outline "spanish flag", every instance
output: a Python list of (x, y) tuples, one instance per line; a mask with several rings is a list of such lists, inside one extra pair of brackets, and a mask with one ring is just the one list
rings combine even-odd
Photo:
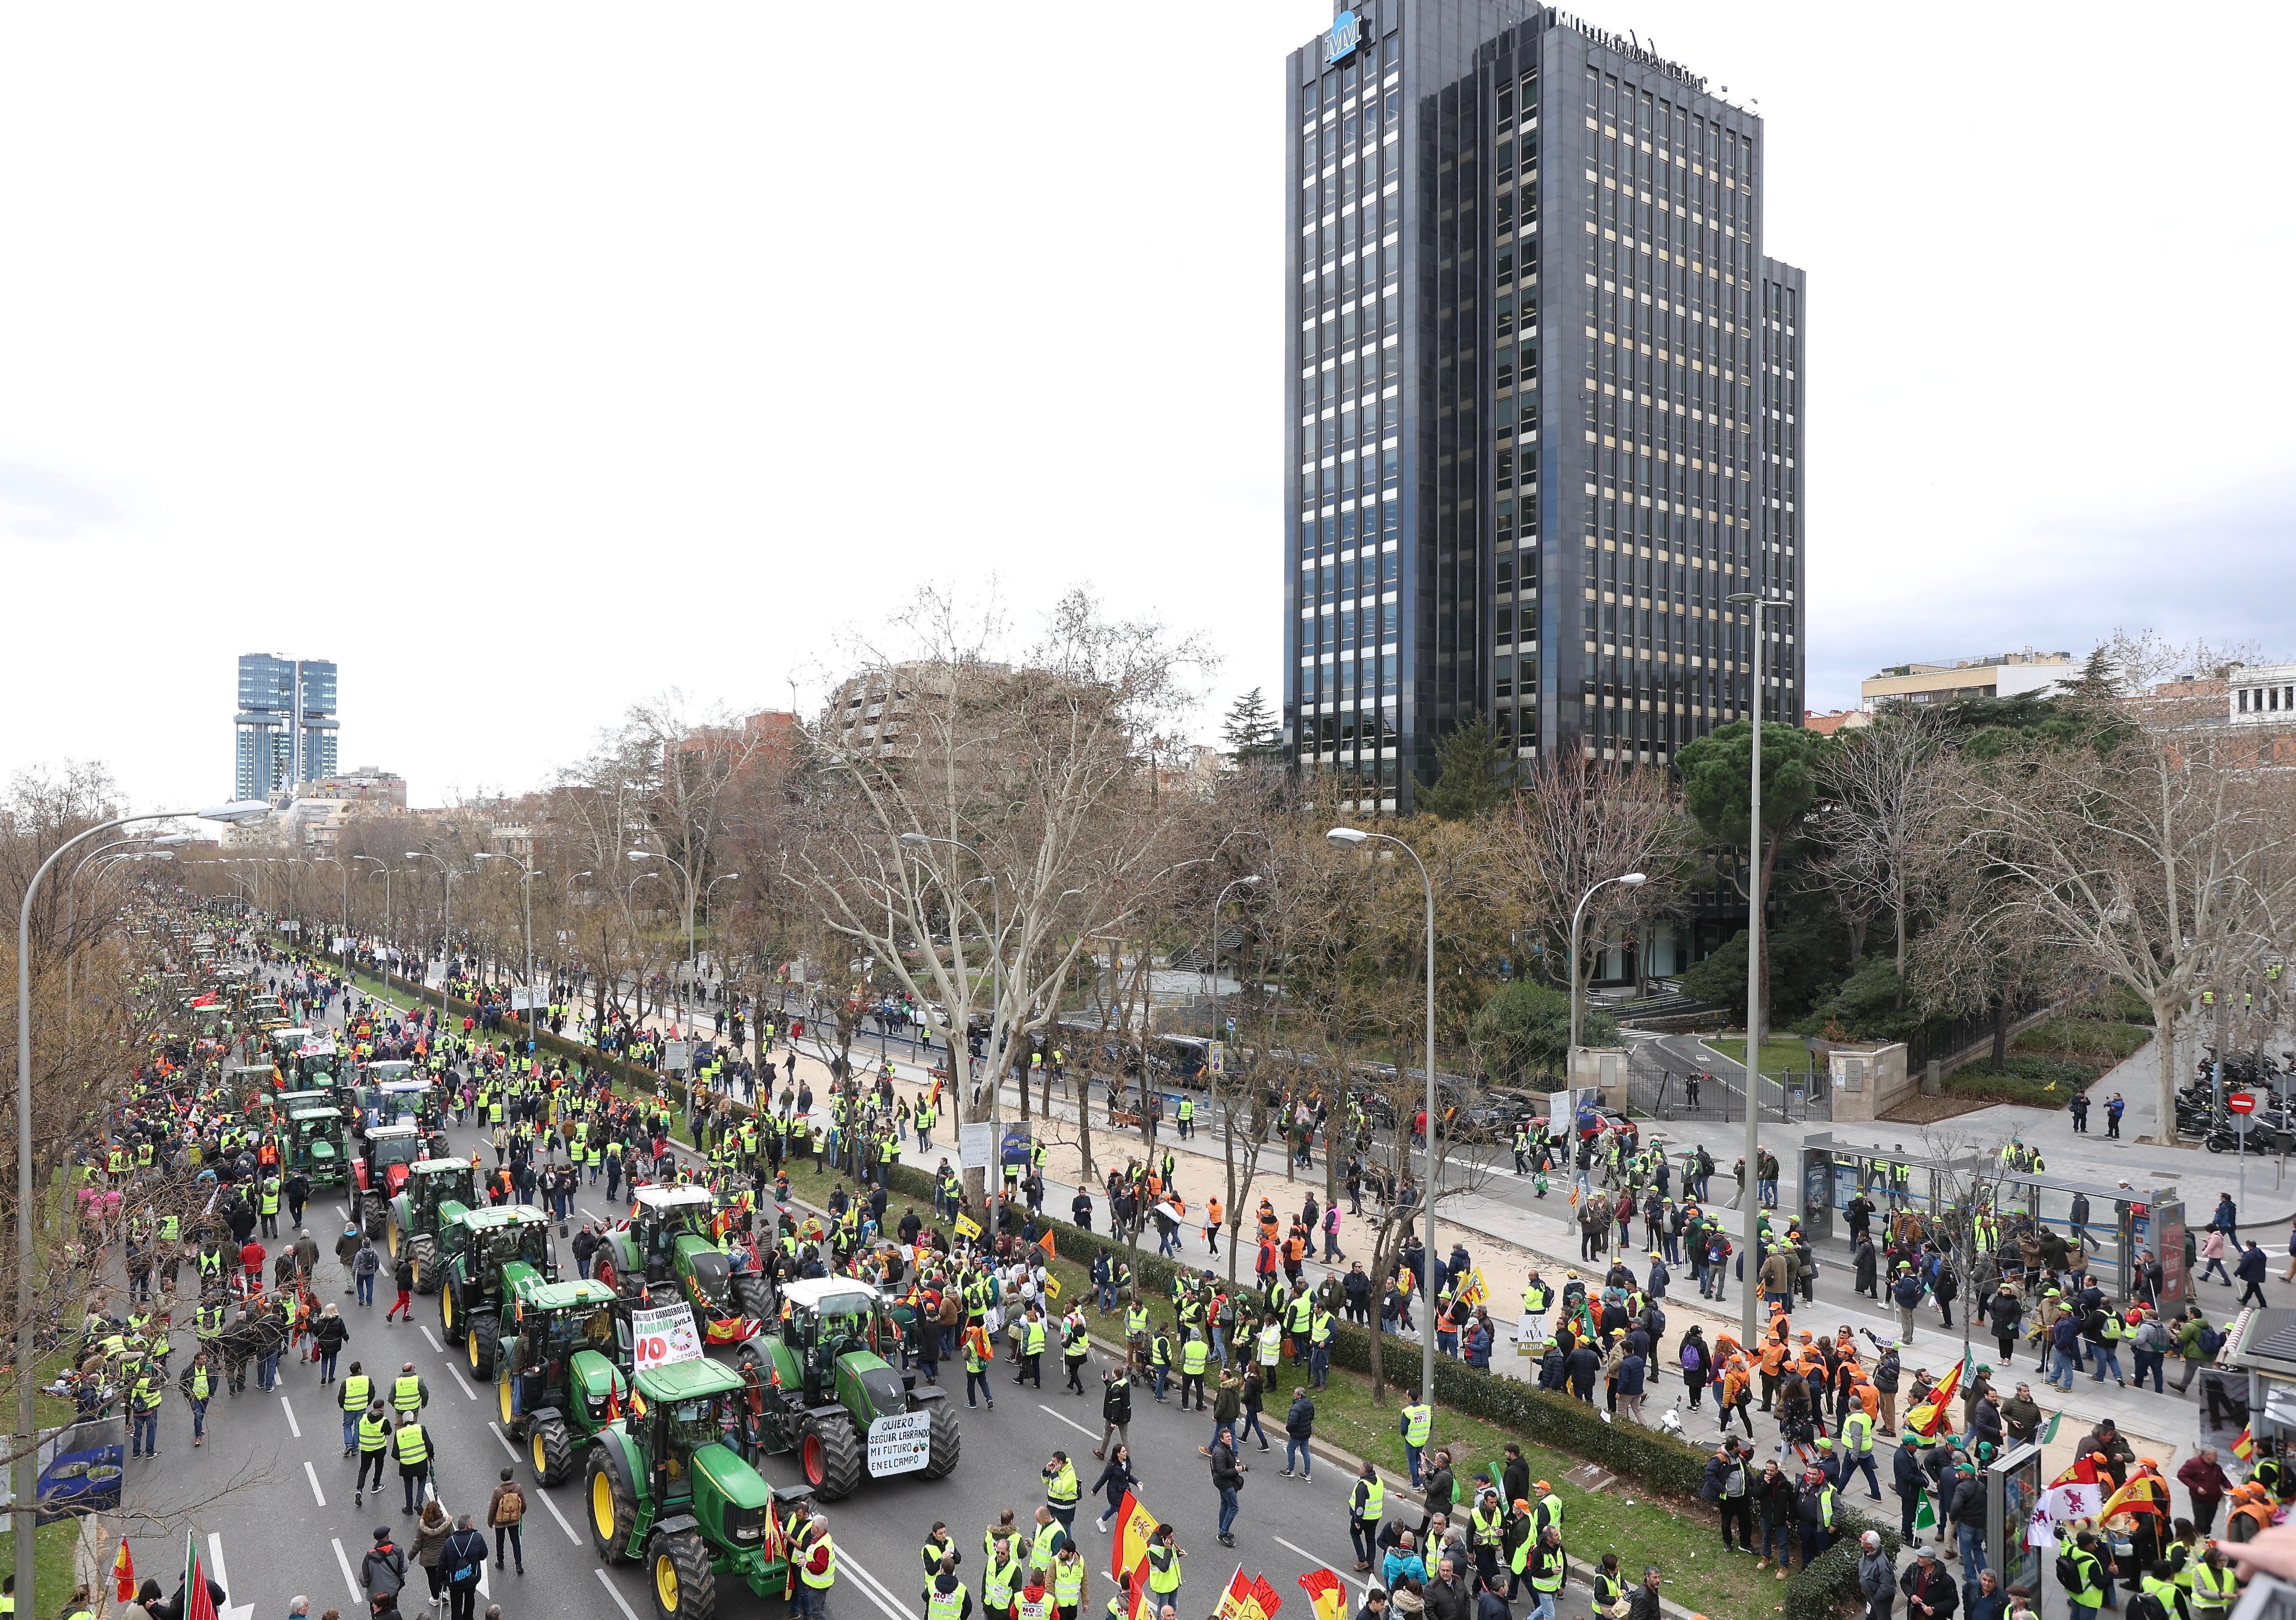
[(1319, 1568), (1298, 1576), (1298, 1583), (1308, 1595), (1316, 1620), (1345, 1620), (1347, 1603), (1344, 1589), (1339, 1576), (1329, 1568)]
[(1933, 1436), (1941, 1430), (1951, 1430), (1949, 1406), (1958, 1389), (1965, 1369), (1965, 1359), (1956, 1361), (1943, 1379), (1934, 1386), (1928, 1399), (1922, 1404), (1912, 1409), (1907, 1415), (1907, 1427), (1924, 1436)]
[(1110, 1572), (1112, 1579), (1118, 1579), (1145, 1562), (1149, 1537), (1158, 1526), (1155, 1518), (1140, 1504), (1131, 1492), (1126, 1492), (1119, 1504), (1113, 1530)]
[(2169, 1493), (2166, 1482), (2155, 1475), (2139, 1472), (2107, 1500), (2095, 1517), (2101, 1522), (2109, 1520), (2119, 1513), (2152, 1512), (2167, 1522)]
[(137, 1590), (138, 1584), (127, 1541), (124, 1534), (116, 1556), (113, 1574), (117, 1600), (123, 1604), (132, 1601)]
[(2251, 1427), (2245, 1427), (2233, 1442), (2230, 1448), (2234, 1456), (2244, 1462), (2252, 1460), (2254, 1454), (2254, 1445)]
[(1215, 1620), (1259, 1620), (1254, 1582), (1244, 1576), (1240, 1563), (1230, 1581), (1225, 1587), (1215, 1611)]

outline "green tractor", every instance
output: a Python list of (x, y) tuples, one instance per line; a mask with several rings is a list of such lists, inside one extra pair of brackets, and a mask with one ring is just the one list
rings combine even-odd
[(341, 1115), (333, 1106), (323, 1105), (293, 1108), (288, 1114), (283, 1135), (283, 1158), (291, 1173), (299, 1170), (314, 1191), (347, 1187), (349, 1175), (342, 1146)]
[(807, 1484), (824, 1501), (841, 1500), (865, 1482), (916, 1471), (939, 1479), (956, 1468), (961, 1447), (961, 1426), (943, 1388), (918, 1386), (915, 1373), (898, 1370), (884, 1355), (899, 1352), (906, 1331), (882, 1296), (870, 1286), (848, 1278), (790, 1281), (780, 1289), (783, 1312), (778, 1328), (742, 1345), (735, 1362), (750, 1394), (742, 1417), (742, 1441), (750, 1456), (794, 1451)]
[(718, 1241), (718, 1215), (713, 1196), (703, 1188), (642, 1186), (633, 1190), (632, 1215), (627, 1223), (606, 1232), (593, 1263), (594, 1273), (630, 1298), (654, 1297), (650, 1290), (670, 1283), (691, 1305), (708, 1344), (739, 1344), (758, 1334), (772, 1310), (772, 1287), (743, 1243), (730, 1251)]
[(443, 1339), (463, 1338), (470, 1368), (480, 1377), (492, 1377), (504, 1314), (511, 1309), (521, 1282), (555, 1280), (556, 1265), (550, 1244), (551, 1218), (538, 1208), (512, 1204), (496, 1208), (458, 1210), (440, 1224), (440, 1316)]
[(656, 1611), (662, 1620), (714, 1620), (718, 1577), (738, 1575), (757, 1596), (782, 1597), (787, 1579), (786, 1550), (775, 1532), (775, 1503), (788, 1509), (808, 1493), (774, 1490), (723, 1441), (745, 1403), (742, 1378), (722, 1364), (702, 1359), (650, 1368), (636, 1376), (630, 1413), (600, 1429), (588, 1464), (587, 1497), (592, 1540), (603, 1562), (644, 1559)]
[(393, 1264), (404, 1252), (412, 1257), (415, 1292), (428, 1294), (438, 1289), (442, 1271), (441, 1252), (446, 1232), (457, 1217), (478, 1205), (472, 1165), (465, 1159), (430, 1158), (411, 1163), (389, 1206), (387, 1249)]
[(607, 1286), (591, 1279), (548, 1282), (526, 1275), (514, 1285), (512, 1320), (498, 1339), (494, 1367), (500, 1420), (504, 1433), (523, 1441), (535, 1480), (553, 1486), (572, 1476), (582, 1451), (627, 1398), (633, 1351), (628, 1303)]

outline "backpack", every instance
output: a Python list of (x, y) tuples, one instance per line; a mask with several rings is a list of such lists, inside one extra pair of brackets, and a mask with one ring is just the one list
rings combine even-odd
[(525, 1506), (522, 1494), (514, 1484), (510, 1484), (503, 1492), (496, 1507), (496, 1520), (497, 1524), (514, 1525), (522, 1521)]
[(1702, 1369), (1703, 1359), (1695, 1342), (1685, 1343), (1680, 1356), (1681, 1365), (1685, 1371), (1695, 1372)]
[(2054, 1560), (2054, 1573), (2061, 1588), (2069, 1592), (2081, 1590), (2082, 1584), (2079, 1570), (2069, 1554), (2059, 1552)]
[(2197, 1342), (2201, 1351), (2207, 1354), (2213, 1356), (2220, 1350), (2224, 1343), (2224, 1334), (2214, 1326), (2205, 1326), (2200, 1332)]

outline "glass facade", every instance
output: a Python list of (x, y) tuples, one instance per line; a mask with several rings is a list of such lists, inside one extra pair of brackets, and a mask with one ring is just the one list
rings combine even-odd
[(1792, 722), (1800, 716), (1800, 272), (1760, 254), (1761, 124), (1677, 65), (1549, 10), (1479, 0), (1376, 0), (1291, 60), (1292, 349), (1287, 375), (1287, 731), (1297, 756), (1348, 808), (1405, 810), (1447, 729), (1484, 714), (1522, 756), (1583, 747), (1611, 761), (1663, 763), (1685, 743), (1751, 710), (1751, 629), (1726, 597), (1750, 588), (1771, 595), (1765, 712)]
[(288, 660), (267, 654), (247, 654), (238, 661), (238, 708), (235, 717), (234, 798), (260, 798), (338, 773), (337, 667), (332, 662)]

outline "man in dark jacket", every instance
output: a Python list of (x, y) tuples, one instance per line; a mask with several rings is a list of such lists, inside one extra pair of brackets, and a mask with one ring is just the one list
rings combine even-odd
[(1702, 1489), (1702, 1498), (1716, 1505), (1720, 1514), (1722, 1540), (1726, 1551), (1732, 1550), (1734, 1529), (1739, 1549), (1751, 1549), (1754, 1543), (1753, 1476), (1749, 1457), (1742, 1451), (1735, 1435), (1724, 1437), (1720, 1449), (1707, 1461)]
[(1899, 1498), (1901, 1520), (1901, 1542), (1911, 1546), (1915, 1538), (1915, 1524), (1919, 1506), (1926, 1490), (1927, 1479), (1921, 1465), (1919, 1437), (1910, 1434), (1904, 1436), (1893, 1460), (1893, 1489)]
[(1861, 1551), (1857, 1567), (1858, 1586), (1865, 1603), (1865, 1620), (1889, 1620), (1898, 1591), (1895, 1575), (1890, 1559), (1884, 1555), (1879, 1533), (1868, 1529), (1860, 1538)]
[(1591, 1404), (1593, 1387), (1603, 1365), (1603, 1357), (1588, 1344), (1581, 1343), (1570, 1352), (1566, 1363), (1574, 1398)]
[(1468, 1620), (1472, 1608), (1472, 1594), (1460, 1577), (1452, 1559), (1447, 1556), (1439, 1560), (1437, 1572), (1423, 1588), (1424, 1611), (1429, 1620)]
[(1128, 1425), (1131, 1409), (1131, 1384), (1128, 1373), (1122, 1367), (1111, 1367), (1103, 1376), (1103, 1431), (1099, 1446), (1093, 1453), (1095, 1459), (1103, 1458), (1112, 1436), (1118, 1443), (1128, 1445)]
[(472, 1515), (465, 1514), (458, 1517), (455, 1532), (447, 1538), (440, 1550), (439, 1566), (447, 1587), (451, 1604), (449, 1620), (474, 1620), (474, 1600), (488, 1553), (485, 1535), (475, 1528)]
[(1994, 1295), (1983, 1303), (1982, 1312), (1997, 1341), (2001, 1365), (2005, 1368), (2011, 1365), (2014, 1348), (2021, 1332), (2022, 1305), (2010, 1283), (2004, 1279)]
[(1445, 1449), (1432, 1453), (1431, 1470), (1425, 1476), (1423, 1516), (1417, 1533), (1420, 1541), (1424, 1543), (1429, 1527), (1434, 1518), (1449, 1515), (1454, 1505), (1456, 1482), (1449, 1452)]
[(1908, 1620), (1946, 1620), (1956, 1612), (1960, 1600), (1953, 1580), (1939, 1563), (1933, 1549), (1923, 1548), (1916, 1561), (1904, 1571), (1898, 1581), (1898, 1589), (1908, 1598)]
[(1779, 1569), (1789, 1567), (1798, 1520), (1797, 1497), (1794, 1483), (1782, 1473), (1775, 1458), (1766, 1463), (1764, 1473), (1753, 1486), (1753, 1498), (1762, 1523), (1762, 1547), (1757, 1568), (1767, 1566), (1775, 1551)]

